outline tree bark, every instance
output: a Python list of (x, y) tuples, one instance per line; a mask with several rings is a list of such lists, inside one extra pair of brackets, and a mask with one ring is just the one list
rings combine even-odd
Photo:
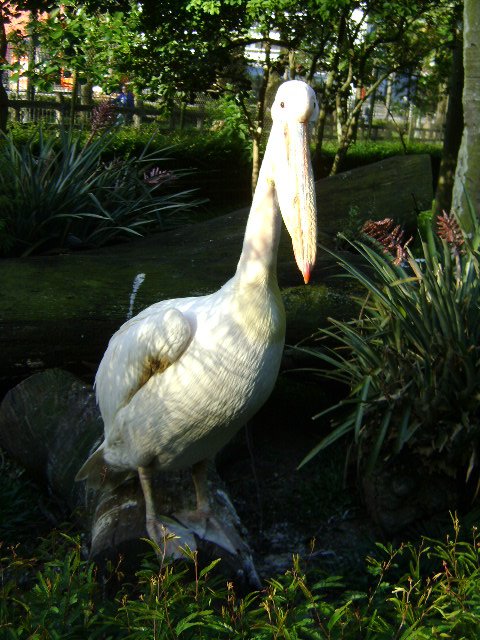
[(330, 173), (330, 177), (337, 174), (345, 158), (349, 148), (355, 137), (358, 126), (358, 122), (363, 104), (376, 90), (381, 83), (387, 78), (390, 72), (386, 72), (377, 78), (373, 84), (364, 92), (363, 97), (358, 91), (356, 102), (353, 108), (349, 114), (341, 130), (341, 136)]
[(392, 100), (393, 87), (395, 82), (396, 75), (395, 73), (391, 73), (387, 79), (387, 83), (385, 99), (385, 107), (387, 112), (389, 112), (391, 108)]
[(133, 116), (133, 124), (135, 128), (139, 129), (141, 126), (143, 118), (142, 117), (142, 112), (144, 104), (144, 102), (142, 98), (138, 96), (135, 96), (135, 107), (137, 110)]
[[(8, 117), (8, 95), (5, 87), (3, 83), (3, 72), (0, 71), (0, 131), (6, 132)], [(6, 31), (5, 26), (7, 18), (3, 4), (0, 7), (0, 59), (6, 60), (7, 46)]]
[(258, 130), (252, 133), (252, 169), (251, 186), (252, 194), (254, 193), (258, 179), (261, 163), (260, 140), (261, 142), (261, 131)]
[(324, 139), (326, 122), (328, 113), (332, 111), (329, 108), (333, 85), (335, 79), (335, 75), (333, 71), (329, 71), (323, 88), (323, 93), (321, 101), (317, 126), (316, 143), (315, 155), (313, 162), (314, 166), (317, 167), (320, 161), (322, 148)]
[[(26, 96), (28, 100), (33, 102), (35, 99), (35, 85), (33, 77), (36, 60), (36, 27), (38, 20), (38, 13), (35, 9), (30, 11), (29, 26), (28, 30), (29, 32), (28, 48), (27, 52), (28, 58), (28, 65), (27, 88)], [(31, 115), (30, 120), (34, 121), (34, 110), (32, 109), (30, 113)]]
[(463, 220), (468, 229), (468, 221), (470, 214), (480, 216), (480, 3), (476, 0), (464, 0), (464, 42), (463, 46), (464, 78), (463, 100), (464, 120), (464, 126), (457, 164), (452, 199), (452, 207), (456, 214)]
[(455, 40), (452, 55), (452, 62), (449, 81), (448, 102), (445, 124), (443, 150), (438, 182), (435, 197), (435, 215), (440, 215), (443, 211), (450, 212), (452, 201), (452, 193), (458, 154), (462, 137), (463, 125), (463, 114), (462, 99), (464, 71), (463, 66), (463, 56), (461, 30), (457, 30), (457, 36)]
[(75, 119), (76, 109), (78, 100), (79, 82), (78, 73), (75, 69), (72, 74), (73, 80), (73, 84), (71, 94), (70, 116), (69, 120), (70, 128), (73, 128), (75, 124)]
[[(93, 107), (93, 83), (90, 81), (85, 82), (87, 83), (81, 85), (80, 90), (80, 104), (84, 106)], [(91, 110), (83, 112), (81, 117), (84, 124), (87, 125), (91, 120)]]
[(321, 102), (317, 128), (316, 148), (313, 160), (313, 166), (318, 167), (321, 162), (321, 153), (324, 137), (327, 114), (333, 112), (332, 103), (333, 87), (338, 74), (338, 64), (340, 57), (340, 52), (342, 48), (345, 37), (348, 8), (344, 8), (339, 20), (335, 51), (323, 90), (323, 94)]
[(269, 83), (270, 71), (270, 44), (267, 40), (265, 43), (265, 60), (263, 77), (260, 86), (256, 106), (256, 116), (254, 130), (252, 133), (253, 148), (252, 153), (252, 178), (251, 182), (252, 194), (254, 193), (258, 179), (261, 163), (261, 155), (260, 148), (262, 136), (264, 131), (267, 87)]
[(288, 52), (289, 68), (289, 79), (291, 80), (295, 79), (296, 75), (295, 51), (290, 49)]

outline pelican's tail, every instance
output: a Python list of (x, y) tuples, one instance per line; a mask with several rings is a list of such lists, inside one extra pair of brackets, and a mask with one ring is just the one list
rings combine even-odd
[(87, 488), (96, 490), (103, 489), (108, 489), (112, 490), (117, 487), (128, 479), (133, 475), (131, 471), (115, 471), (108, 466), (104, 458), (103, 451), (104, 446), (102, 443), (85, 462), (76, 474), (75, 481), (87, 481)]

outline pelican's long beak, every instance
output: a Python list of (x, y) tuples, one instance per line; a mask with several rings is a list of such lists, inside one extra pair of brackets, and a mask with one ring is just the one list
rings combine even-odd
[[(277, 148), (278, 153), (275, 163), (274, 178), (278, 201), (284, 222), (292, 239), (293, 249), (297, 265), (303, 276), (305, 283), (309, 282), (316, 257), (317, 234), (316, 229), (316, 199), (309, 147), (309, 127), (310, 117), (305, 117), (305, 121), (285, 119), (277, 124), (283, 129), (278, 138), (281, 142)], [(311, 111), (305, 115), (311, 116)]]

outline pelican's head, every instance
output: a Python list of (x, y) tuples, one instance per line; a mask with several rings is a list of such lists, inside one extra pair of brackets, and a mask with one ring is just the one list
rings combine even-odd
[(313, 89), (304, 82), (293, 80), (284, 83), (279, 87), (271, 110), (273, 123), (271, 138), (274, 146), (272, 157), (273, 179), (282, 216), (292, 241), (295, 258), (298, 266), (303, 275), (305, 283), (308, 283), (316, 256), (316, 200), (309, 148), (309, 128), (318, 116), (318, 104)]

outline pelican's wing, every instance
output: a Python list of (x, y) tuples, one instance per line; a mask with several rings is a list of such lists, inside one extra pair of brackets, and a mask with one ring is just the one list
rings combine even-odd
[(186, 317), (176, 308), (158, 308), (156, 304), (150, 311), (146, 310), (139, 316), (124, 324), (112, 337), (97, 372), (95, 384), (98, 402), (106, 428), (111, 424), (118, 410), (126, 405), (140, 388), (154, 375), (162, 372), (180, 357), (187, 347), (192, 337), (192, 328)]

